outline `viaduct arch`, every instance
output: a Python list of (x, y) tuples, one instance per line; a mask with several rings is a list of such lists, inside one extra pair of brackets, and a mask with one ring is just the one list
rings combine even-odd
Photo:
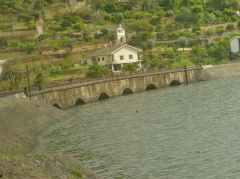
[[(162, 72), (148, 73), (138, 74), (120, 77), (110, 78), (93, 81), (63, 86), (46, 89), (42, 89), (41, 91), (33, 91), (32, 96), (42, 100), (46, 103), (50, 104), (58, 108), (64, 108), (70, 106), (77, 105), (81, 105), (92, 101), (103, 100), (107, 99), (114, 96), (123, 95), (128, 95), (134, 93), (143, 91), (169, 87), (170, 86), (175, 86), (188, 83), (204, 80), (205, 78), (203, 71), (201, 67), (197, 67), (193, 68), (188, 68), (187, 71), (183, 69)], [(187, 78), (185, 77), (187, 73)]]

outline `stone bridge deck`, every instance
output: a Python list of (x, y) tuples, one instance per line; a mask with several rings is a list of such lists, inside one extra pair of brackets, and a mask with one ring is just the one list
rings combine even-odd
[(190, 67), (192, 68), (174, 70), (158, 72), (138, 74), (131, 75), (111, 78), (101, 79), (94, 81), (82, 82), (73, 84), (69, 84), (64, 86), (54, 87), (32, 92), (32, 96), (41, 99), (47, 103), (59, 108), (67, 107), (69, 106), (85, 104), (85, 103), (93, 101), (106, 99), (113, 96), (123, 95), (130, 94), (136, 92), (140, 92), (145, 90), (149, 90), (188, 83), (204, 80), (203, 71), (201, 67)]

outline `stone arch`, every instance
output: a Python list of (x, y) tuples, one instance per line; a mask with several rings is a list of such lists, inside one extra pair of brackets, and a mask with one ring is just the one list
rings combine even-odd
[(158, 88), (153, 84), (148, 84), (146, 88), (146, 90), (153, 90)]
[(86, 104), (86, 103), (82, 98), (78, 98), (75, 103), (75, 106)]
[(126, 88), (124, 89), (122, 94), (125, 95), (129, 95), (133, 93), (133, 92), (130, 88)]
[(103, 92), (99, 95), (99, 98), (97, 99), (101, 100), (105, 100), (109, 98), (109, 95), (107, 93)]
[(56, 108), (61, 109), (61, 107), (58, 103), (54, 103), (52, 106)]
[(182, 84), (178, 81), (178, 80), (174, 80), (168, 85), (171, 86), (178, 86)]

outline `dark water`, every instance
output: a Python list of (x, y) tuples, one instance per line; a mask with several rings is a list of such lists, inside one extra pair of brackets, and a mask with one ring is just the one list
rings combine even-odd
[(43, 136), (41, 145), (39, 150), (44, 151), (68, 153), (73, 155), (80, 160), (100, 177), (105, 179), (114, 178), (152, 179), (167, 178), (171, 179), (176, 178), (240, 178), (240, 77), (191, 84), (188, 86), (182, 86), (140, 93), (127, 96), (117, 97), (101, 102), (93, 103), (70, 109), (69, 111), (73, 116), (71, 120), (67, 120), (49, 129)]

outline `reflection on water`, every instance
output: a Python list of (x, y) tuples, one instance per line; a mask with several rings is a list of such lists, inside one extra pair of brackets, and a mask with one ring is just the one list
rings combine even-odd
[(60, 152), (71, 154), (82, 161), (97, 174), (102, 178), (132, 178), (136, 179), (181, 178), (237, 178), (240, 174), (240, 78), (231, 78), (220, 80), (197, 83), (188, 85), (157, 90), (113, 98), (108, 100), (84, 105), (70, 109), (69, 111), (73, 116), (71, 120), (67, 120), (49, 129), (43, 136), (40, 148), (41, 151)]

